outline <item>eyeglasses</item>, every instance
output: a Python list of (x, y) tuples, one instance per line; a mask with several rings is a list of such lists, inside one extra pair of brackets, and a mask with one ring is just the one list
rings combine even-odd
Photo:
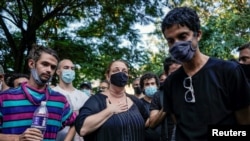
[(99, 87), (100, 91), (101, 90), (107, 89), (107, 87)]
[(185, 101), (189, 103), (195, 103), (195, 98), (192, 82), (192, 78), (190, 77), (188, 77), (184, 79), (183, 84), (184, 88), (188, 89), (187, 90), (185, 93)]

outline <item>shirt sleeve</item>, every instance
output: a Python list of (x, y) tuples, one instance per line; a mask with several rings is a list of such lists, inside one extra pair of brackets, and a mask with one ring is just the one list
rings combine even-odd
[(75, 126), (77, 133), (80, 134), (80, 131), (85, 120), (88, 116), (92, 115), (101, 111), (106, 108), (106, 96), (105, 96), (101, 94), (97, 94), (92, 96), (91, 96), (85, 103), (81, 108), (79, 112), (79, 115), (76, 117)]
[(159, 91), (161, 90), (157, 91), (153, 97), (153, 98), (150, 105), (150, 111), (153, 110), (161, 110), (162, 107), (160, 101), (160, 94), (163, 94), (163, 91)]
[(236, 68), (232, 69), (232, 71), (227, 75), (228, 81), (226, 81), (227, 86), (229, 91), (228, 90), (229, 94), (231, 103), (230, 105), (233, 111), (234, 110), (238, 110), (242, 108), (244, 108), (250, 105), (250, 86), (248, 81), (246, 77), (242, 68), (241, 68), (239, 64)]
[(73, 125), (76, 118), (76, 113), (72, 111), (74, 110), (71, 108), (69, 103), (67, 102), (66, 102), (63, 113), (62, 119), (62, 123), (63, 127), (68, 126), (69, 126)]

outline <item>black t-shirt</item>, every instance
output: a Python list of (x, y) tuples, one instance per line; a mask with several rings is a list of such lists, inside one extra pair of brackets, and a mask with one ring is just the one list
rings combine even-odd
[(210, 58), (206, 64), (192, 77), (192, 83), (194, 91), (195, 99), (195, 103), (189, 103), (185, 101), (185, 93), (188, 89), (184, 88), (183, 83), (184, 79), (188, 77), (184, 71), (183, 67), (174, 72), (169, 76), (165, 82), (164, 87), (164, 111), (173, 113), (177, 119), (176, 138), (177, 141), (189, 140), (196, 141), (200, 141), (207, 140), (207, 133), (208, 125), (228, 124), (229, 125), (238, 124), (233, 112), (250, 105), (250, 89), (246, 78), (242, 69), (239, 64), (230, 61), (226, 61), (213, 58)]

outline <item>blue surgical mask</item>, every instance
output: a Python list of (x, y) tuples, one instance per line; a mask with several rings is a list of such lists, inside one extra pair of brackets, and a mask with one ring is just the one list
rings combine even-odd
[(46, 81), (40, 79), (39, 75), (38, 74), (36, 69), (34, 68), (33, 68), (29, 71), (31, 71), (31, 74), (34, 79), (36, 83), (36, 84), (40, 85), (44, 85), (49, 82), (51, 81), (52, 77), (50, 77), (50, 79)]
[(157, 91), (157, 87), (155, 86), (149, 86), (147, 87), (146, 87), (144, 91), (145, 95), (151, 98), (152, 98)]
[(117, 72), (119, 73), (112, 74), (110, 78), (110, 83), (114, 85), (119, 87), (123, 87), (127, 84), (128, 78), (128, 76), (123, 72)]
[(82, 92), (86, 93), (88, 96), (91, 96), (91, 94), (89, 89), (82, 89)]
[(67, 69), (63, 69), (65, 70), (62, 70), (62, 80), (66, 83), (71, 83), (75, 78), (75, 71)]
[(169, 51), (173, 58), (176, 60), (180, 62), (185, 62), (190, 61), (193, 57), (196, 50), (196, 48), (193, 48), (192, 45), (192, 41), (179, 41), (181, 42), (176, 42), (170, 49)]

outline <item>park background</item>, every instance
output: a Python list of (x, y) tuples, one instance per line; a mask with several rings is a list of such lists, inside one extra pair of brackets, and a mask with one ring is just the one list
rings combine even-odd
[[(26, 58), (34, 43), (52, 48), (57, 51), (61, 59), (70, 58), (76, 66), (76, 77), (74, 84), (77, 88), (83, 81), (88, 81), (92, 82), (93, 86), (97, 88), (99, 80), (105, 79), (105, 70), (110, 62), (117, 59), (122, 59), (128, 62), (130, 66), (130, 76), (129, 87), (133, 79), (141, 75), (145, 72), (150, 71), (159, 74), (163, 68), (162, 63), (165, 57), (169, 56), (167, 44), (163, 37), (161, 30), (161, 21), (170, 9), (181, 6), (188, 6), (196, 10), (201, 19), (203, 35), (199, 47), (202, 52), (210, 56), (228, 60), (233, 59), (237, 59), (237, 54), (236, 49), (241, 45), (250, 41), (250, 0), (150, 0), (40, 0), (2, 0), (0, 4), (0, 63), (4, 68), (6, 73), (18, 72), (21, 73), (28, 73)], [(51, 84), (56, 84), (58, 79), (55, 75)]]

